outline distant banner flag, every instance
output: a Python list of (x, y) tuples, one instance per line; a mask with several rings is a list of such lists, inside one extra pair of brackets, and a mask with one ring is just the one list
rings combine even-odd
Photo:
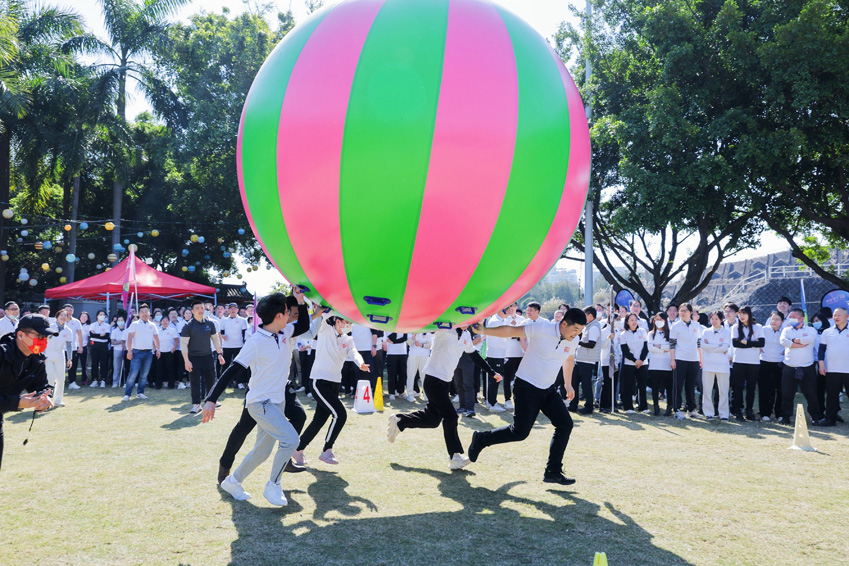
[(624, 306), (628, 307), (631, 301), (635, 300), (633, 295), (630, 291), (622, 289), (616, 296), (615, 303), (620, 306)]
[(807, 303), (805, 289), (803, 280), (800, 280), (801, 292), (801, 309), (804, 311), (805, 321), (807, 324), (808, 320)]
[(835, 289), (828, 292), (821, 298), (821, 306), (830, 308), (833, 312), (837, 308), (849, 309), (849, 291), (839, 289)]
[(135, 256), (133, 247), (130, 247), (130, 256), (127, 265), (123, 281), (121, 297), (124, 311), (126, 311), (130, 292), (131, 285), (136, 284)]

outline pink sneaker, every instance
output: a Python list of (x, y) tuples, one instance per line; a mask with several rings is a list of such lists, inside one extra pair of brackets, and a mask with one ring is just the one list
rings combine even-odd
[(307, 464), (304, 454), (303, 450), (299, 450), (294, 452), (293, 456), (293, 460), (296, 465), (301, 466), (306, 466)]
[(332, 449), (328, 449), (321, 453), (318, 459), (328, 464), (335, 465), (339, 464), (339, 461), (335, 457), (332, 451)]

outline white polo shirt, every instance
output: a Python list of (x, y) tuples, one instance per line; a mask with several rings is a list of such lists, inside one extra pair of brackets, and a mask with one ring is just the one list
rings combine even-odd
[[(431, 353), (430, 347), (431, 347), (433, 339), (432, 333), (419, 333), (414, 335), (409, 347), (409, 356), (414, 357), (429, 357)], [(418, 342), (422, 346), (416, 346), (414, 342)]]
[(292, 356), (289, 344), (294, 331), (294, 323), (289, 323), (281, 332), (275, 335), (260, 327), (245, 343), (234, 361), (251, 370), (251, 376), (249, 382), (249, 389), (245, 400), (246, 404), (261, 402), (267, 400), (278, 405), (285, 402), (285, 391), (288, 380)]
[(688, 324), (680, 319), (670, 327), (670, 340), (676, 340), (675, 351), (675, 359), (680, 361), (699, 362), (699, 357), (698, 348), (704, 327), (698, 323), (691, 320)]
[(407, 355), (407, 344), (406, 340), (412, 335), (408, 334), (396, 334), (396, 339), (403, 337), (405, 341), (397, 344), (395, 344), (386, 337), (387, 349), (386, 351), (387, 355)]
[(218, 322), (221, 329), (221, 334), (227, 337), (226, 340), (222, 340), (222, 347), (227, 348), (240, 348), (244, 345), (243, 332), (247, 330), (248, 325), (246, 319), (238, 316), (234, 317), (226, 316)]
[(131, 346), (133, 350), (153, 350), (154, 346), (153, 337), (159, 335), (157, 325), (152, 321), (145, 322), (140, 319), (133, 322), (128, 329), (128, 335), (133, 335)]
[(355, 346), (358, 351), (370, 351), (374, 344), (371, 339), (373, 335), (370, 328), (353, 322), (351, 332)]
[(723, 325), (717, 330), (712, 327), (704, 329), (701, 340), (703, 353), (703, 371), (721, 373), (730, 373), (730, 365), (728, 355), (728, 350), (731, 344), (731, 332), (728, 327)]
[[(505, 339), (505, 358), (519, 358), (523, 357), (525, 352), (521, 344), (520, 340), (512, 338), (508, 339)], [(515, 327), (518, 326), (522, 326), (528, 322), (527, 319), (517, 315), (506, 317), (504, 324)]]
[[(814, 364), (814, 356), (813, 351), (818, 332), (813, 327), (804, 325), (798, 329), (789, 326), (783, 329), (780, 338), (780, 343), (785, 347), (784, 364), (790, 367), (806, 367)], [(806, 347), (803, 348), (791, 348), (794, 339), (799, 339), (800, 343)]]
[[(511, 340), (511, 339), (492, 336), (487, 336), (487, 358), (502, 360), (506, 357), (507, 342)], [(506, 320), (498, 314), (495, 314), (487, 321), (486, 326), (492, 328), (500, 327), (506, 324)]]
[[(642, 353), (643, 347), (647, 345), (648, 339), (648, 332), (641, 327), (639, 325), (635, 331), (625, 330), (621, 333), (620, 340), (623, 347), (627, 345), (631, 356), (636, 359), (640, 359)], [(627, 366), (635, 366), (635, 361), (624, 356), (624, 349), (623, 352), (623, 364)]]
[(828, 372), (849, 374), (849, 323), (841, 331), (836, 327), (831, 327), (824, 331), (821, 336), (821, 344), (826, 345), (825, 360), (826, 368)]
[[(123, 341), (125, 340), (125, 333), (126, 329), (121, 329), (116, 326), (111, 331), (110, 336), (110, 340)], [(114, 350), (122, 351), (124, 348), (124, 343), (116, 345), (112, 344), (113, 351)]]
[[(756, 365), (760, 364), (760, 348), (733, 348), (733, 362), (745, 364)], [(764, 337), (762, 325), (756, 323), (751, 331), (745, 326), (743, 326), (743, 334), (747, 342), (752, 342)], [(732, 340), (739, 339), (740, 325), (739, 321), (729, 329)]]
[(765, 340), (765, 344), (761, 351), (760, 360), (775, 363), (782, 362), (784, 358), (785, 348), (780, 342), (781, 333), (784, 326), (780, 327), (778, 331), (774, 330), (770, 324), (762, 327), (761, 332)]
[(77, 348), (82, 346), (82, 344), (77, 344), (77, 331), (82, 332), (82, 326), (80, 322), (77, 318), (72, 317), (66, 322), (66, 326), (72, 331), (72, 350), (76, 350)]
[[(105, 322), (96, 322), (89, 327), (89, 337), (91, 342), (100, 343), (108, 343), (112, 330), (109, 324)], [(100, 338), (99, 335), (103, 335), (105, 334), (108, 338)]]
[(649, 371), (672, 371), (671, 364), (671, 350), (670, 343), (663, 331), (655, 331), (648, 334), (648, 347), (649, 351), (648, 362)]
[(326, 323), (327, 319), (332, 313), (323, 313), (317, 334), (316, 357), (311, 373), (311, 379), (315, 380), (319, 379), (336, 383), (341, 383), (341, 370), (348, 356), (358, 366), (363, 364), (364, 360), (357, 350), (353, 337), (348, 334), (338, 335), (334, 327)]
[(170, 353), (176, 351), (176, 345), (178, 345), (180, 336), (173, 324), (172, 325), (169, 320), (169, 325), (165, 328), (159, 327), (160, 349), (161, 353)]
[(7, 334), (14, 333), (16, 329), (17, 325), (17, 321), (12, 322), (8, 316), (3, 317), (5, 318), (0, 319), (0, 337), (4, 336)]
[(432, 353), (425, 366), (423, 371), (426, 376), (430, 375), (445, 382), (453, 381), (454, 372), (463, 353), (471, 353), (476, 352), (472, 337), (468, 330), (463, 330), (459, 337), (455, 329), (436, 331), (433, 336), (433, 342)]
[(60, 331), (58, 325), (53, 323), (49, 329), (54, 332), (58, 332), (58, 336), (49, 336), (47, 345), (44, 352), (43, 352), (47, 360), (56, 361), (67, 361), (66, 357), (67, 349), (72, 342), (72, 336), (73, 332), (66, 323)]
[(573, 358), (577, 351), (580, 335), (569, 341), (562, 338), (559, 323), (539, 320), (523, 327), (528, 343), (528, 348), (522, 361), (517, 369), (516, 376), (536, 387), (542, 389), (546, 389), (552, 386), (556, 380), (559, 371), (568, 358)]

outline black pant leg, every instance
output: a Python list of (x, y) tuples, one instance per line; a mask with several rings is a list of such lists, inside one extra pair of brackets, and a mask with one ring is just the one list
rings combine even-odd
[(4, 416), (0, 412), (0, 470), (2, 470), (2, 462), (4, 447), (3, 417)]
[[(497, 403), (498, 387), (499, 383), (492, 376), (488, 376), (486, 379), (487, 388), (485, 394), (486, 400), (489, 405), (494, 405)], [(487, 360), (495, 372), (503, 375), (504, 369), (504, 360), (501, 358), (488, 358)]]
[(611, 378), (611, 367), (608, 365), (601, 367), (603, 379), (602, 384), (602, 390), (600, 396), (599, 405), (600, 409), (610, 410), (612, 411), (614, 407), (614, 400), (612, 397), (612, 393), (614, 385)]
[(300, 434), (306, 422), (306, 413), (297, 395), (292, 387), (287, 386), (286, 389), (284, 414), (293, 426), (298, 434)]
[(746, 409), (747, 413), (754, 413), (754, 405), (760, 371), (760, 364), (740, 364), (745, 366), (746, 370), (746, 380), (745, 395)]
[(687, 411), (692, 411), (697, 408), (695, 394), (696, 383), (700, 370), (698, 362), (685, 362), (687, 366), (687, 372), (685, 382), (685, 387), (687, 407)]
[(562, 472), (562, 461), (573, 427), (573, 423), (570, 413), (553, 387), (547, 390), (542, 400), (540, 410), (551, 422), (555, 430), (550, 444), (549, 457), (546, 468), (546, 474), (556, 474)]
[(745, 365), (737, 363), (732, 366), (730, 374), (730, 411), (732, 415), (737, 415), (743, 412), (745, 376), (746, 378)]
[(758, 397), (759, 413), (761, 417), (768, 417), (772, 415), (773, 409), (775, 402), (775, 390), (774, 375), (777, 368), (777, 363), (762, 361), (758, 377)]
[(442, 420), (442, 415), (438, 408), (443, 404), (445, 400), (441, 399), (436, 400), (431, 398), (432, 394), (436, 396), (444, 395), (448, 402), (453, 408), (450, 398), (450, 384), (430, 375), (426, 375), (424, 379), (422, 388), (428, 400), (424, 409), (410, 413), (400, 414), (399, 419), (398, 426), (402, 431), (409, 428), (434, 428), (438, 427)]
[(803, 368), (803, 378), (800, 384), (802, 392), (807, 402), (807, 409), (810, 416), (814, 422), (822, 419), (824, 415), (818, 400), (817, 391), (817, 382), (816, 378), (815, 365), (813, 364)]
[(244, 443), (247, 437), (256, 426), (256, 422), (245, 407), (242, 412), (239, 420), (232, 430), (229, 436), (223, 453), (219, 461), (220, 466), (229, 470), (233, 465), (236, 455)]
[(507, 358), (504, 363), (504, 370), (502, 383), (504, 391), (505, 401), (508, 401), (512, 399), (512, 384), (515, 378), (516, 372), (522, 360), (522, 357), (513, 357), (511, 358)]
[(479, 438), (483, 447), (504, 443), (521, 441), (527, 438), (546, 399), (546, 390), (540, 389), (517, 377), (514, 388), (514, 418), (512, 424), (479, 433)]
[[(369, 371), (363, 371), (358, 368), (356, 369), (357, 375), (357, 380), (364, 379), (370, 381), (371, 391), (375, 391), (377, 381), (378, 373), (374, 357), (371, 354), (371, 350), (359, 351), (360, 355), (363, 357), (364, 363), (370, 366)], [(354, 390), (356, 387), (356, 382), (354, 385)]]
[(640, 368), (636, 369), (636, 392), (638, 405), (637, 408), (640, 411), (644, 411), (648, 409), (647, 403), (646, 392), (648, 377), (648, 366), (644, 363)]
[(781, 410), (781, 416), (787, 419), (794, 417), (794, 401), (799, 382), (795, 377), (796, 368), (785, 365), (782, 371), (781, 392), (782, 397)]
[(450, 383), (438, 379), (432, 376), (426, 376), (424, 386), (428, 401), (428, 405), (431, 405), (442, 425), (445, 444), (449, 457), (455, 454), (463, 454), (463, 449), (457, 431), (458, 415), (451, 401), (449, 390)]
[(313, 419), (302, 435), (298, 450), (302, 450), (307, 446), (320, 430), (328, 418), (332, 419), (326, 437), (323, 450), (331, 449), (347, 420), (347, 412), (339, 397), (340, 384), (323, 380), (314, 380), (313, 387), (314, 397), (316, 401), (316, 408)]
[(302, 385), (307, 393), (311, 392), (312, 385), (311, 374), (312, 367), (314, 362), (315, 356), (310, 354), (308, 351), (302, 351), (298, 353), (301, 361)]
[(622, 371), (621, 392), (622, 404), (625, 411), (633, 410), (633, 394), (636, 387), (636, 367), (633, 365), (623, 365)]

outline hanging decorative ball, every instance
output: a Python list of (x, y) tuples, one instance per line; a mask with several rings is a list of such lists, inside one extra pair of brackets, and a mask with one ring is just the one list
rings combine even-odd
[(237, 232), (238, 232), (239, 235), (244, 235), (246, 233), (244, 228), (239, 228)]
[(135, 244), (130, 244), (128, 247), (128, 249), (134, 252), (134, 253), (138, 251), (138, 246)]
[(191, 242), (196, 243), (197, 243), (199, 238), (198, 237), (197, 235), (193, 234), (190, 238)]
[(88, 259), (92, 260), (96, 258), (95, 254), (90, 252), (87, 256), (88, 258)]
[(17, 280), (16, 278), (16, 283), (21, 283), (22, 281), (19, 277)]
[(23, 238), (19, 237), (16, 240), (17, 243), (21, 243), (23, 242)]
[(241, 280), (243, 278), (242, 274), (238, 274), (236, 275), (237, 279)]
[(5, 219), (9, 219), (13, 218), (14, 214), (14, 210), (10, 208), (9, 208), (2, 210), (2, 215)]
[(33, 287), (37, 285), (38, 283), (39, 282), (35, 279), (30, 279), (29, 284), (29, 285)]
[(144, 260), (147, 265), (152, 265), (153, 261), (153, 259), (149, 257)]
[(7, 255), (8, 253), (8, 251), (6, 250), (0, 250), (0, 255)]
[(63, 284), (67, 282), (67, 278), (64, 276), (63, 276), (59, 278), (59, 282)]
[(19, 279), (24, 282), (28, 281), (30, 278), (29, 274), (25, 272), (23, 272), (19, 275)]
[(117, 255), (113, 253), (112, 253), (108, 255), (107, 259), (109, 262), (113, 262), (113, 263), (117, 261)]
[(24, 218), (23, 217), (20, 221), (21, 224), (23, 225), (27, 225), (28, 223), (28, 219)]
[(197, 240), (198, 243), (205, 243), (205, 237), (201, 236), (199, 236)]
[(224, 271), (222, 274), (225, 278), (230, 276), (230, 272), (228, 271)]
[(220, 249), (223, 251), (225, 251), (227, 249), (226, 246), (222, 245), (221, 247), (220, 245)]
[(103, 268), (103, 265), (101, 264), (97, 264), (95, 268), (99, 270)]
[(42, 270), (47, 271), (51, 270), (50, 269), (50, 267), (48, 263), (43, 263), (41, 266)]
[(58, 267), (54, 269), (57, 274), (61, 274), (63, 272), (63, 268), (61, 267)]
[(56, 253), (61, 253), (63, 250), (64, 249), (60, 246), (58, 246), (54, 248)]
[(9, 260), (9, 256), (6, 254), (2, 254), (4, 255), (0, 255), (0, 260), (5, 262)]
[(219, 244), (222, 244), (224, 242), (224, 238), (220, 237), (217, 240)]
[(65, 260), (69, 263), (73, 263), (76, 259), (76, 256), (73, 254), (68, 254), (65, 256)]
[(154, 237), (158, 237), (160, 233), (158, 230), (155, 229), (151, 231), (151, 236)]
[(123, 246), (119, 243), (117, 243), (112, 246), (114, 251), (115, 249), (116, 251), (120, 250), (122, 247)]
[(200, 261), (196, 261), (195, 265), (198, 266), (202, 265), (201, 264), (201, 262)]
[(190, 265), (189, 267), (188, 265), (188, 271), (191, 272), (195, 272), (196, 268), (194, 265)]
[(72, 226), (70, 224), (66, 224), (65, 226), (64, 224), (64, 230), (69, 232), (70, 231), (72, 230)]
[(130, 242), (130, 240), (128, 239), (124, 239), (123, 242), (124, 245), (128, 245)]
[(224, 258), (228, 258), (232, 255), (228, 252), (224, 252), (223, 255)]
[(183, 256), (187, 256), (189, 252), (187, 249), (183, 249), (181, 252), (181, 253)]
[(44, 241), (46, 242), (43, 242), (43, 248), (46, 249), (51, 249), (53, 246), (52, 242), (48, 241)]
[(115, 227), (114, 223), (112, 222), (107, 222), (104, 226), (107, 231), (112, 231)]
[(187, 272), (188, 271), (188, 267), (184, 266), (183, 265), (182, 270), (183, 272)]
[(34, 245), (35, 249), (38, 250), (42, 250), (44, 246), (42, 242), (36, 242)]
[(142, 232), (138, 232), (136, 236), (140, 238), (143, 237), (144, 233)]
[(84, 222), (82, 222), (81, 224), (80, 222), (79, 228), (82, 230), (87, 230), (89, 226), (88, 223)]

